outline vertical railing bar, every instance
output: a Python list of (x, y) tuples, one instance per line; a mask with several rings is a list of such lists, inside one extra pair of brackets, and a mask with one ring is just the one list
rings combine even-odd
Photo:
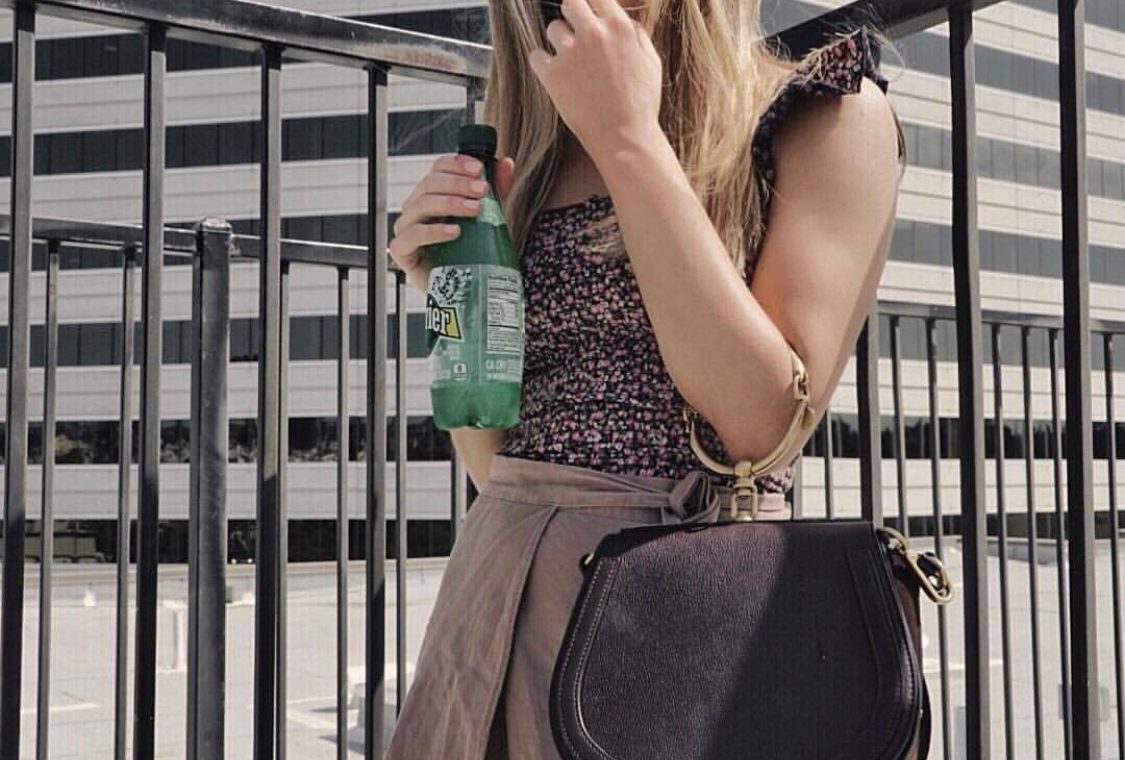
[(36, 760), (48, 760), (49, 746), (50, 663), (51, 656), (53, 545), (53, 514), (56, 420), (56, 394), (58, 343), (58, 297), (59, 241), (54, 239), (47, 241), (47, 261), (45, 287), (45, 324), (43, 374), (43, 413), (42, 436), (41, 539), (39, 593), (37, 700), (36, 721)]
[(948, 7), (952, 135), (952, 239), (958, 363), (960, 483), (964, 573), (966, 720), (966, 751), (968, 757), (989, 757), (990, 751), (989, 605), (987, 575), (987, 525), (985, 500), (981, 316), (975, 136), (975, 57), (973, 39), (973, 7), (954, 4)]
[[(931, 485), (934, 520), (934, 550), (939, 559), (944, 559), (944, 535), (943, 508), (941, 492), (941, 450), (937, 360), (936, 319), (925, 319), (927, 342), (927, 369), (930, 430), (930, 453)], [(949, 652), (947, 608), (942, 604), (938, 609), (942, 721), (943, 753), (945, 760), (950, 760), (953, 750), (951, 692), (949, 670)]]
[(1008, 574), (1008, 534), (1007, 525), (1005, 463), (1006, 450), (1004, 436), (1003, 388), (1001, 352), (1002, 347), (1000, 323), (992, 323), (990, 327), (992, 352), (995, 456), (998, 544), (998, 561), (1000, 596), (1002, 679), (1006, 758), (1014, 758), (1014, 727), (1012, 682), (1009, 579)]
[(386, 625), (385, 620), (386, 589), (385, 578), (387, 506), (386, 501), (386, 414), (387, 295), (388, 121), (388, 75), (386, 69), (374, 64), (368, 70), (368, 95), (369, 133), (367, 210), (370, 234), (367, 279), (366, 391), (365, 552), (365, 661), (364, 714), (360, 717), (364, 727), (364, 760), (375, 760), (382, 755), (384, 743)]
[(132, 432), (134, 373), (133, 361), (134, 349), (136, 250), (131, 243), (122, 249), (122, 300), (118, 459), (116, 590), (116, 653), (115, 657), (114, 748), (114, 760), (125, 760), (127, 745), (127, 682), (129, 635), (129, 581), (131, 506)]
[(835, 515), (833, 489), (834, 491), (834, 441), (832, 415), (832, 411), (829, 406), (825, 411), (824, 417), (825, 445), (824, 472), (825, 494), (825, 506), (827, 519), (834, 519)]
[(277, 664), (276, 728), (277, 738), (276, 760), (285, 760), (287, 749), (287, 633), (288, 506), (287, 479), (289, 448), (288, 380), (290, 356), (290, 266), (288, 260), (281, 263), (281, 279), (279, 329), (280, 334), (279, 353), (279, 422), (277, 552)]
[(11, 228), (9, 238), (11, 253), (8, 280), (8, 315), (9, 337), (7, 362), (4, 525), (4, 544), (0, 640), (0, 758), (18, 758), (20, 744), (26, 535), (28, 436), (28, 377), (29, 373), (30, 309), (32, 154), (32, 95), (35, 66), (35, 3), (17, 2), (13, 14), (12, 80), (11, 170), (9, 208)]
[(263, 47), (261, 70), (261, 123), (263, 152), (260, 179), (261, 258), (259, 264), (259, 314), (256, 580), (255, 597), (254, 735), (253, 752), (255, 760), (275, 760), (278, 653), (278, 586), (280, 495), (280, 470), (281, 278), (280, 233), (281, 105), (281, 50), (272, 44)]
[(899, 523), (899, 529), (906, 536), (910, 535), (909, 519), (906, 494), (905, 435), (902, 395), (900, 334), (901, 330), (900, 318), (896, 315), (890, 315), (890, 325), (893, 409), (897, 500)]
[(1027, 531), (1029, 574), (1030, 616), (1032, 647), (1032, 691), (1036, 758), (1042, 760), (1043, 754), (1042, 679), (1041, 668), (1041, 651), (1039, 617), (1038, 550), (1037, 512), (1035, 495), (1032, 381), (1030, 358), (1030, 327), (1024, 326), (1021, 330), (1021, 352), (1024, 426), (1023, 430), (1026, 491), (1027, 497)]
[(1072, 706), (1075, 757), (1097, 760), (1100, 756), (1100, 730), (1097, 700), (1098, 688), (1095, 553), (1095, 517), (1093, 509), (1090, 316), (1086, 168), (1086, 75), (1084, 61), (1084, 1), (1058, 3), (1058, 32), (1062, 242), (1062, 262), (1065, 386), (1067, 432), (1067, 507), (1071, 630)]
[(1125, 665), (1125, 653), (1123, 649), (1123, 638), (1125, 632), (1122, 620), (1122, 608), (1120, 556), (1120, 531), (1119, 508), (1117, 496), (1117, 446), (1115, 406), (1114, 359), (1114, 333), (1103, 333), (1103, 346), (1107, 441), (1107, 460), (1108, 474), (1112, 603), (1113, 624), (1114, 670), (1118, 751), (1119, 756), (1125, 757)]
[(465, 471), (464, 464), (457, 455), (456, 449), (451, 446), (450, 477), (451, 503), (451, 545), (456, 543), (461, 521), (465, 513), (464, 490)]
[(790, 490), (792, 502), (792, 519), (801, 519), (803, 516), (803, 483), (804, 458), (802, 455), (794, 465), (793, 479), (791, 485)]
[(1063, 438), (1060, 418), (1058, 380), (1058, 330), (1051, 329), (1049, 333), (1049, 357), (1051, 402), (1053, 478), (1056, 526), (1056, 562), (1059, 603), (1060, 651), (1061, 659), (1060, 668), (1062, 695), (1061, 705), (1063, 716), (1064, 760), (1074, 757), (1070, 700), (1065, 696), (1069, 693), (1071, 680), (1070, 671), (1069, 619), (1065, 612), (1068, 608), (1067, 561), (1064, 545), (1067, 530), (1064, 514), (1062, 448)]
[(350, 320), (350, 269), (343, 267), (338, 270), (337, 315), (337, 575), (337, 634), (336, 639), (337, 657), (336, 682), (337, 716), (337, 760), (347, 760), (349, 752), (347, 736), (348, 598), (349, 531), (348, 486), (350, 438), (349, 364), (351, 347)]
[(163, 326), (161, 297), (164, 247), (163, 232), (164, 201), (166, 29), (151, 24), (146, 30), (146, 51), (144, 81), (144, 137), (146, 146), (143, 167), (143, 266), (141, 291), (142, 335), (140, 370), (140, 400), (136, 572), (136, 628), (134, 683), (133, 757), (137, 760), (147, 760), (155, 755), (155, 689), (159, 540), (160, 486), (159, 473), (161, 440), (160, 400)]
[(859, 457), (861, 489), (861, 512), (863, 518), (880, 525), (883, 521), (881, 474), (881, 423), (879, 407), (878, 352), (878, 314), (873, 310), (867, 317), (858, 341), (855, 354), (858, 409)]
[(406, 471), (408, 464), (407, 441), (406, 359), (408, 352), (407, 347), (406, 280), (404, 271), (396, 267), (395, 272), (396, 294), (396, 341), (395, 368), (396, 372), (395, 435), (396, 440), (395, 453), (396, 502), (395, 525), (396, 531), (395, 554), (396, 576), (396, 670), (397, 675), (396, 716), (400, 713), (407, 689), (406, 673), (406, 579), (407, 533)]
[(193, 262), (190, 468), (189, 466), (187, 721), (186, 759), (205, 760), (224, 757), (224, 742), (226, 611), (226, 506), (228, 451), (227, 377), (229, 368), (230, 304), (230, 253), (231, 225), (220, 219), (206, 218), (195, 226), (196, 256)]

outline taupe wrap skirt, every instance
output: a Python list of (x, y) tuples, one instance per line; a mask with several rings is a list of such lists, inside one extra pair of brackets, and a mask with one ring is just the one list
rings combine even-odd
[[(555, 659), (583, 579), (579, 564), (581, 557), (595, 548), (603, 536), (623, 528), (664, 523), (714, 521), (724, 516), (732, 491), (704, 470), (694, 470), (681, 479), (612, 474), (581, 467), (496, 455), (491, 465), (490, 480), (467, 512), (450, 556), (422, 642), (412, 685), (405, 699), (385, 758), (398, 760), (560, 760), (549, 728), (548, 695)], [(788, 519), (791, 515), (782, 493), (761, 494), (759, 516), (763, 519)]]

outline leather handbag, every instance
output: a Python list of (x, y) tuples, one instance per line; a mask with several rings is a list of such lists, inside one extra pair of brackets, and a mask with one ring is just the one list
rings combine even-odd
[(937, 556), (913, 551), (902, 533), (864, 520), (757, 520), (756, 476), (775, 466), (816, 420), (809, 406), (808, 380), (802, 361), (791, 348), (797, 408), (784, 440), (762, 461), (723, 465), (710, 458), (696, 439), (694, 410), (684, 410), (692, 447), (709, 470), (735, 479), (729, 517), (716, 521), (635, 527), (609, 534), (579, 563), (585, 576), (555, 663), (549, 698), (551, 730), (563, 760), (923, 760), (929, 749), (930, 709), (920, 655), (919, 589), (940, 605), (952, 599), (952, 586)]

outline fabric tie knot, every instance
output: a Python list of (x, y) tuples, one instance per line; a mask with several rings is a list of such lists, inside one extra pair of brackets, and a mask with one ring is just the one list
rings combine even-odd
[(682, 523), (715, 522), (718, 516), (721, 503), (720, 495), (711, 479), (710, 473), (701, 469), (694, 469), (682, 478), (669, 493), (669, 503), (666, 509), (661, 511), (662, 524), (666, 524), (669, 511)]

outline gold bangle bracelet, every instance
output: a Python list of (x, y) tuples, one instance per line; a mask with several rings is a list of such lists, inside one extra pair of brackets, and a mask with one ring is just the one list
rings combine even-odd
[[(758, 492), (755, 479), (779, 464), (798, 438), (816, 422), (816, 414), (810, 403), (810, 393), (808, 376), (804, 363), (791, 345), (789, 349), (793, 374), (794, 397), (796, 404), (793, 416), (782, 439), (772, 451), (758, 461), (742, 460), (732, 465), (719, 462), (705, 450), (698, 439), (695, 421), (703, 419), (698, 411), (686, 404), (683, 413), (687, 425), (690, 444), (695, 454), (707, 468), (718, 474), (734, 478), (731, 512), (732, 518), (741, 520), (757, 518)], [(748, 512), (741, 509), (741, 502), (749, 501)]]

